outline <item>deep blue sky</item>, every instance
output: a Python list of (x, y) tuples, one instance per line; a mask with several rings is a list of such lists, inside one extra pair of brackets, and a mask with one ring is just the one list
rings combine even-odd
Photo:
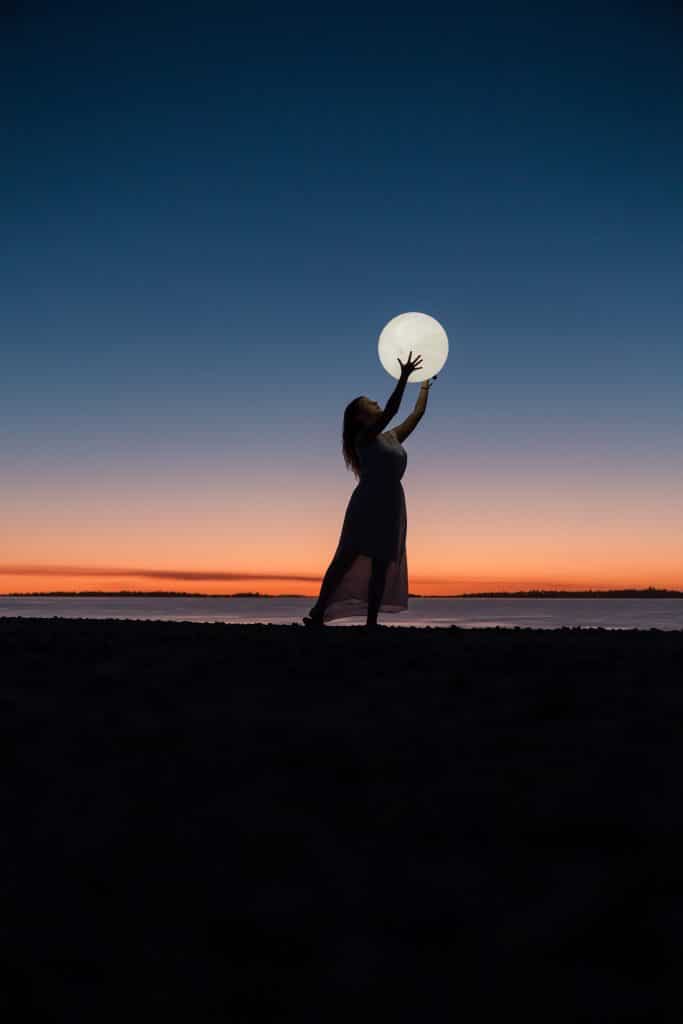
[(450, 448), (480, 460), (543, 449), (544, 473), (558, 453), (595, 451), (600, 459), (655, 458), (664, 474), (679, 472), (683, 398), (681, 271), (683, 244), (683, 21), (672, 4), (489, 5), (446, 12), (442, 5), (346, 6), (337, 12), (273, 5), (230, 16), (231, 5), (198, 3), (188, 6), (122, 5), (103, 13), (93, 4), (18, 8), (2, 21), (2, 249), (0, 466), (16, 510), (24, 479), (40, 473), (78, 481), (86, 458), (92, 475), (142, 472), (166, 459), (176, 472), (238, 473), (249, 458), (317, 469), (329, 483), (344, 473), (337, 445), (344, 404), (361, 392), (384, 402), (392, 386), (376, 357), (376, 339), (385, 321), (404, 310), (423, 310), (443, 321), (451, 340), (451, 360), (433, 390), (429, 424), (409, 442), (436, 474), (451, 473)]

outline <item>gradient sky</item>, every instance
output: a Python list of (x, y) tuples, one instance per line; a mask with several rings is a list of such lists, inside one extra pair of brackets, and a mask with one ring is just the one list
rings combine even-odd
[[(409, 589), (423, 594), (533, 586), (683, 586), (683, 61), (683, 20), (672, 4), (484, 5), (480, 12), (437, 5), (345, 5), (339, 12), (268, 4), (230, 17), (231, 4), (190, 5), (19, 5), (2, 19), (2, 246), (0, 250), (0, 591), (50, 589), (174, 589), (226, 592), (243, 589), (313, 594), (336, 546), (354, 478), (344, 465), (340, 449), (343, 406), (362, 393), (384, 404), (394, 385), (377, 360), (377, 336), (387, 320), (408, 309), (438, 317), (449, 333), (452, 355), (432, 389), (427, 415), (406, 443)], [(397, 422), (411, 410), (418, 388), (409, 384)]]

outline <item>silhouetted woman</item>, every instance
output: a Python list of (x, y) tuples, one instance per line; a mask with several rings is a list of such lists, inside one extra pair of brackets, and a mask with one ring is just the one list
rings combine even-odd
[(412, 350), (405, 364), (398, 360), (401, 367), (400, 378), (384, 409), (378, 403), (363, 396), (354, 399), (345, 409), (343, 424), (343, 452), (346, 465), (360, 479), (349, 500), (337, 549), (323, 579), (318, 600), (303, 621), (308, 626), (322, 626), (326, 621), (367, 613), (366, 626), (376, 628), (378, 612), (399, 612), (408, 608), (408, 583), (406, 549), (407, 520), (405, 498), (401, 481), (408, 459), (401, 442), (412, 432), (424, 413), (431, 381), (422, 384), (413, 412), (396, 429), (383, 433), (384, 429), (397, 412), (410, 373), (421, 368), (421, 355), (411, 360)]

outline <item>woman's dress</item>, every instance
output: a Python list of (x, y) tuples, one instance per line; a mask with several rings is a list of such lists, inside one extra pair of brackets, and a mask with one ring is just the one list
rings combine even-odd
[(338, 545), (333, 560), (346, 556), (351, 559), (350, 565), (330, 595), (323, 614), (323, 622), (368, 613), (368, 593), (373, 557), (388, 561), (385, 586), (378, 612), (398, 612), (408, 609), (408, 582), (406, 548), (407, 517), (405, 497), (401, 481), (407, 465), (407, 454), (393, 430), (378, 435), (373, 441), (356, 447), (360, 463), (360, 479), (348, 502)]

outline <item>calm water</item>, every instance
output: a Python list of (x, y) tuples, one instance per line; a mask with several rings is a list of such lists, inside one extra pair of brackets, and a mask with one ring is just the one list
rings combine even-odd
[[(598, 627), (614, 629), (646, 629), (683, 630), (683, 599), (475, 598), (411, 598), (409, 610), (395, 615), (380, 615), (379, 622), (389, 626), (447, 627), (454, 624), (463, 627), (525, 627), (553, 629), (563, 627)], [(314, 602), (311, 598), (137, 597), (102, 597), (0, 597), (0, 616), (139, 619), (207, 622), (287, 624), (300, 621)], [(334, 622), (327, 627), (361, 625), (365, 618), (355, 617)]]

